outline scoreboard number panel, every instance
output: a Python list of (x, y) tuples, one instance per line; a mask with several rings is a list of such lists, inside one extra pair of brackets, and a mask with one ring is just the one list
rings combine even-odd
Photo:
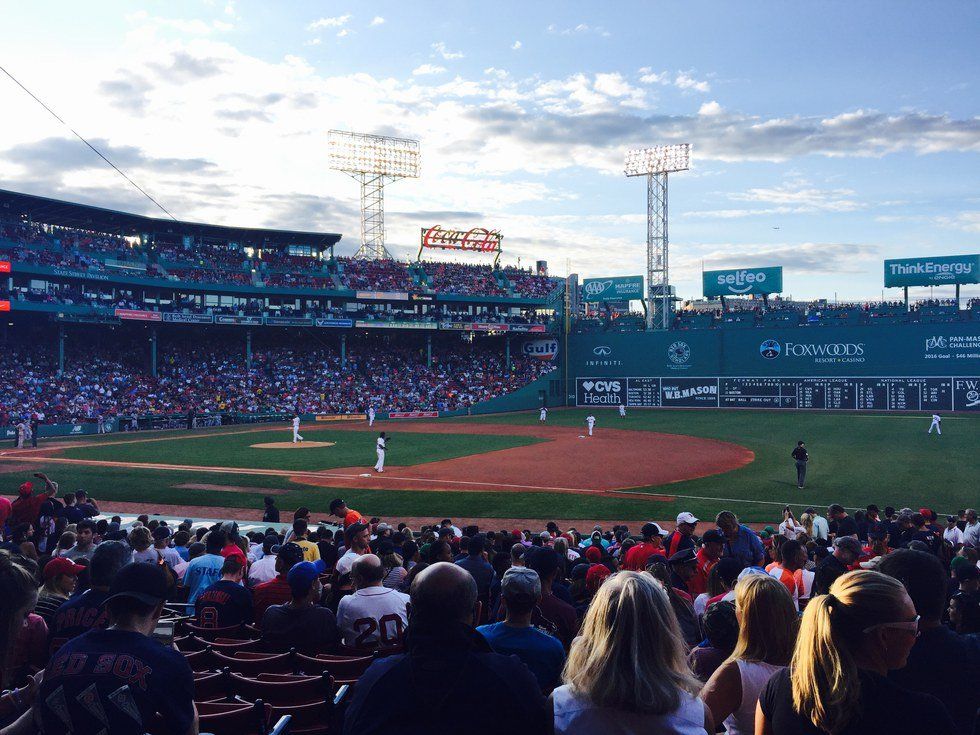
[(576, 379), (576, 404), (580, 406), (615, 406), (622, 402), (628, 407), (687, 407), (776, 408), (828, 410), (900, 411), (980, 411), (980, 377), (808, 377), (790, 378), (760, 377), (601, 377)]

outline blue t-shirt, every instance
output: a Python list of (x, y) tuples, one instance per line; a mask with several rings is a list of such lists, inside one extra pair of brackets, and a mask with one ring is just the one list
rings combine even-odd
[(253, 622), (253, 601), (251, 593), (241, 585), (231, 581), (220, 580), (201, 592), (196, 602), (197, 625), (207, 628), (222, 628)]
[(110, 596), (107, 591), (89, 589), (78, 595), (74, 595), (61, 605), (55, 612), (49, 625), (49, 643), (61, 645), (64, 641), (80, 635), (92, 629), (102, 629), (108, 626), (108, 615), (103, 602)]
[(154, 725), (154, 713), (159, 713), (167, 730), (175, 735), (184, 735), (191, 726), (194, 716), (193, 702), (194, 684), (191, 668), (180, 653), (141, 633), (118, 630), (92, 630), (68, 642), (56, 652), (46, 667), (43, 681), (35, 701), (43, 733), (110, 733), (114, 735), (139, 735)]
[(221, 569), (224, 563), (224, 557), (214, 554), (206, 554), (190, 561), (184, 573), (183, 582), (184, 586), (188, 588), (188, 614), (194, 615), (194, 604), (198, 596), (206, 589), (221, 579)]
[(560, 684), (560, 676), (565, 660), (565, 653), (561, 642), (556, 638), (533, 627), (514, 627), (502, 622), (477, 627), (477, 631), (484, 636), (495, 653), (517, 656), (528, 668), (535, 677), (542, 691), (549, 692)]

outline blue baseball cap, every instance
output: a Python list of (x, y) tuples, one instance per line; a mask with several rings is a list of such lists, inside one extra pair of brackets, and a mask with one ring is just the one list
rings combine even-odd
[(324, 570), (325, 566), (322, 561), (317, 563), (305, 561), (298, 563), (291, 567), (287, 575), (287, 579), (294, 597), (301, 597), (306, 595), (310, 590), (314, 582)]

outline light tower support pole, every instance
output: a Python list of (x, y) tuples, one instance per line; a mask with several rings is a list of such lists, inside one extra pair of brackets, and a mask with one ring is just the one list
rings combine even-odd
[(647, 180), (647, 329), (667, 330), (671, 324), (672, 298), (670, 292), (669, 269), (668, 204), (668, 174), (689, 169), (691, 148), (690, 144), (679, 144), (627, 151), (624, 172), (627, 177), (645, 176)]

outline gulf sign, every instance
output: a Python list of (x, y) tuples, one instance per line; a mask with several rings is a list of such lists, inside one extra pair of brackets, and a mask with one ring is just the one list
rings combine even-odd
[(445, 229), (437, 225), (430, 228), (421, 228), (421, 247), (426, 248), (465, 250), (483, 252), (500, 252), (502, 236), (499, 230), (490, 230), (480, 227), (464, 230)]
[(980, 254), (917, 258), (892, 259), (884, 261), (884, 286), (889, 287), (924, 286), (951, 284), (965, 284), (980, 283)]
[(703, 271), (703, 289), (705, 297), (730, 296), (778, 293), (782, 291), (782, 267), (763, 267), (757, 268)]
[(0, 273), (11, 273), (11, 261), (0, 261)]
[(522, 354), (526, 357), (547, 361), (553, 360), (558, 353), (558, 340), (552, 339), (536, 339), (525, 341), (521, 348)]

